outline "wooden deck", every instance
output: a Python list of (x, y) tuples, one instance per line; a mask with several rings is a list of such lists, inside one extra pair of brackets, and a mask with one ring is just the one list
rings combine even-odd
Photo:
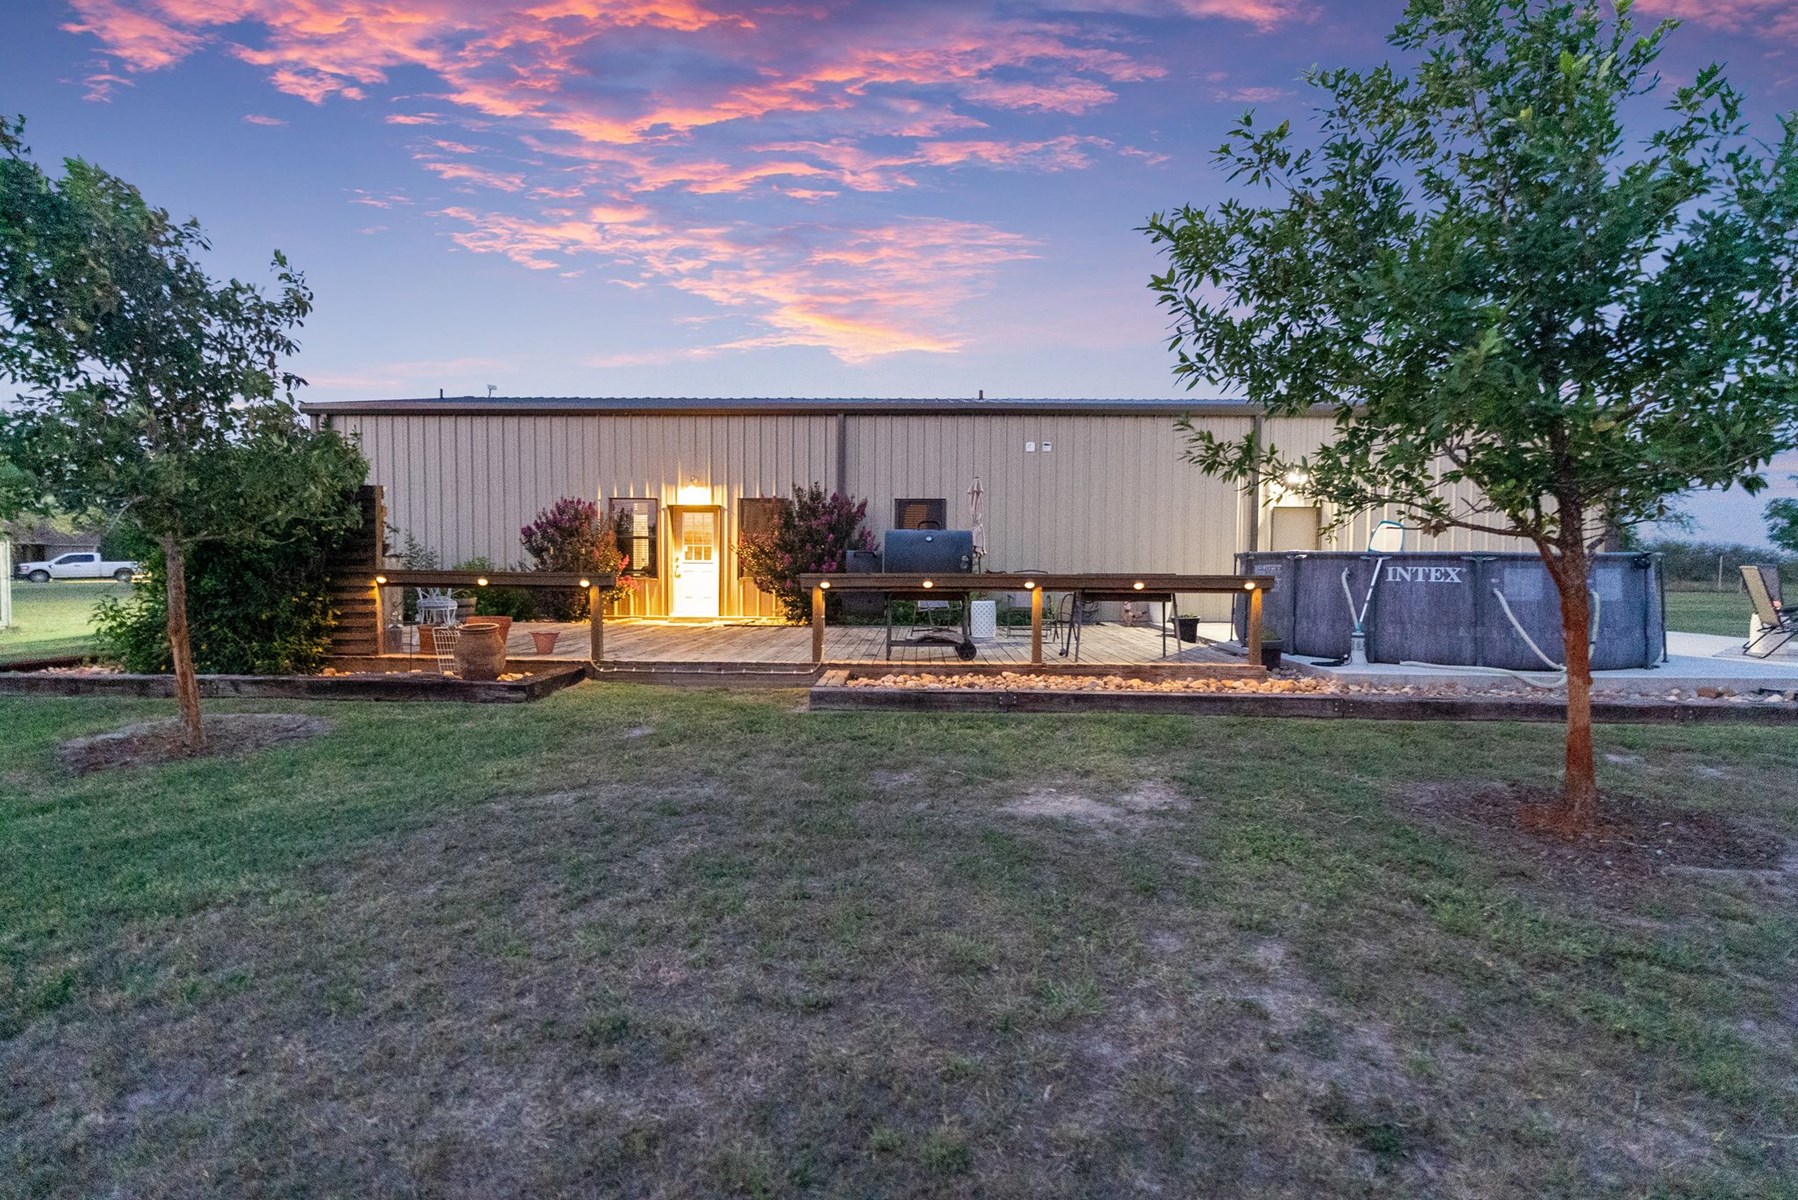
[[(808, 626), (720, 622), (684, 622), (622, 617), (605, 623), (605, 661), (609, 663), (766, 664), (810, 665), (811, 632)], [(1083, 627), (1079, 661), (1084, 664), (1229, 663), (1242, 661), (1202, 644), (1167, 643), (1168, 657), (1162, 657), (1162, 638), (1154, 625), (1132, 627), (1102, 623)], [(829, 663), (958, 663), (952, 644), (939, 643), (895, 645), (891, 658), (885, 652), (885, 625), (834, 625), (827, 628), (825, 658)], [(554, 659), (585, 659), (588, 635), (586, 624), (533, 623), (514, 624), (508, 640), (509, 657), (536, 658), (531, 631), (553, 629), (561, 632)], [(1030, 648), (1028, 628), (1017, 628), (978, 643), (976, 662), (1028, 665)], [(1059, 655), (1060, 645), (1045, 638), (1044, 663), (1074, 662)], [(1224, 626), (1209, 626), (1202, 632), (1223, 637)]]

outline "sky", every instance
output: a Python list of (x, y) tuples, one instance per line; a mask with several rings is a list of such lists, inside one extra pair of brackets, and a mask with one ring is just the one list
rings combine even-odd
[[(1139, 228), (1152, 213), (1241, 194), (1210, 156), (1241, 111), (1304, 121), (1309, 101), (1299, 75), (1312, 64), (1366, 66), (1394, 57), (1384, 40), (1403, 8), (1400, 0), (340, 0), (0, 0), (0, 109), (27, 115), (27, 139), (42, 162), (80, 155), (137, 184), (155, 204), (200, 219), (214, 240), (217, 273), (266, 280), (270, 250), (282, 249), (318, 291), (296, 364), (315, 399), (433, 394), (701, 396), (1182, 396), (1147, 278), (1163, 264)], [(1723, 61), (1761, 129), (1798, 104), (1798, 0), (1638, 0), (1639, 19), (1684, 18), (1661, 65), (1670, 84)], [(1761, 499), (1727, 493), (1688, 502), (1700, 535), (1759, 542)], [(1797, 494), (1798, 455), (1775, 464), (1776, 495)]]

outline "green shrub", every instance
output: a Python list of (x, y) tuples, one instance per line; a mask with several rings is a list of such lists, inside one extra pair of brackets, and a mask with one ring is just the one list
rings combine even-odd
[[(297, 526), (289, 540), (248, 547), (225, 543), (205, 543), (191, 550), (187, 565), (188, 606), (193, 650), (198, 671), (213, 674), (296, 674), (317, 672), (326, 663), (332, 624), (330, 601), (326, 588), (326, 560), (333, 541)], [(161, 550), (139, 538), (133, 554), (150, 574), (125, 600), (102, 600), (95, 622), (100, 653), (133, 673), (166, 673), (172, 670), (172, 658), (166, 638), (166, 601)]]
[[(529, 589), (497, 586), (473, 589), (476, 616), (507, 616), (516, 621), (530, 621), (538, 619), (538, 603), (536, 594)], [(494, 572), (502, 569), (485, 557), (476, 557), (459, 564), (453, 569), (461, 571)]]

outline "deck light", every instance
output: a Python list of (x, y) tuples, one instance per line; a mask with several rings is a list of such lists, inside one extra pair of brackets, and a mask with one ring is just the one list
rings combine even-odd
[(1137, 580), (1132, 585), (1134, 590), (1143, 590), (1145, 585), (1143, 581)]
[(818, 586), (822, 590), (827, 590), (831, 587), (830, 581), (826, 580), (820, 582)]
[(591, 586), (590, 579), (583, 578), (578, 581), (579, 586), (583, 588), (587, 588)]
[(483, 587), (487, 586), (489, 581), (486, 577), (478, 577), (476, 581), (477, 585)]
[(387, 581), (386, 575), (376, 575), (374, 581), (376, 585), (385, 585)]
[(932, 580), (927, 579), (922, 582), (922, 587), (926, 589), (931, 589), (934, 585)]
[(1244, 582), (1243, 586), (1245, 590), (1252, 591), (1257, 589), (1257, 583), (1252, 579)]
[(1032, 580), (1026, 580), (1023, 585), (1026, 590), (1032, 590), (1036, 588), (1036, 583)]

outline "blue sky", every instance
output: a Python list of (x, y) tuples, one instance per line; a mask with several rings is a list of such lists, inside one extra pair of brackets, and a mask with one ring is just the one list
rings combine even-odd
[[(502, 395), (1175, 396), (1162, 318), (1144, 285), (1159, 262), (1137, 228), (1152, 211), (1229, 195), (1208, 153), (1244, 106), (1302, 117), (1307, 65), (1376, 63), (1403, 4), (1254, 0), (895, 0), (877, 4), (826, 0), (39, 0), (6, 5), (0, 69), (40, 159), (80, 154), (137, 183), (155, 203), (200, 218), (215, 238), (220, 270), (257, 278), (275, 246), (306, 271), (320, 298), (298, 364), (316, 398), (480, 392), (493, 383)], [(1798, 0), (1642, 0), (1640, 18), (1687, 17), (1663, 66), (1671, 81), (1721, 59), (1763, 125), (1798, 101)], [(1710, 536), (1758, 541), (1760, 501), (1725, 494), (1688, 505)]]

